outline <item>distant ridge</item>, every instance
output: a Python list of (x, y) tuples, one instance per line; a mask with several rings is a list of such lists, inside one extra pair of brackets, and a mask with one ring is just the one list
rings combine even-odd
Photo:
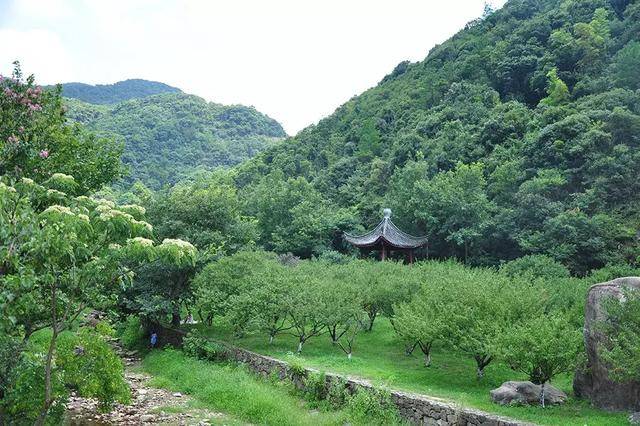
[(111, 84), (104, 84), (92, 85), (83, 83), (75, 82), (66, 83), (62, 84), (63, 92), (64, 97), (77, 99), (92, 104), (113, 104), (132, 99), (137, 99), (159, 94), (181, 92), (181, 90), (163, 83), (141, 79), (129, 79)]

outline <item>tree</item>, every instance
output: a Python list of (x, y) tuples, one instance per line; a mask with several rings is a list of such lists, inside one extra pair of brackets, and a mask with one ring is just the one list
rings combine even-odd
[(326, 327), (323, 309), (323, 293), (320, 288), (320, 278), (312, 274), (307, 270), (301, 270), (296, 266), (292, 271), (290, 284), (293, 290), (290, 294), (286, 302), (286, 308), (291, 326), (291, 330), (288, 333), (294, 336), (298, 339), (297, 353), (301, 353), (303, 349), (303, 345), (311, 338), (322, 334), (326, 332)]
[(637, 71), (640, 66), (640, 41), (631, 41), (616, 53), (614, 60), (611, 66), (613, 72), (615, 84), (632, 90), (636, 90), (640, 88), (640, 78)]
[[(420, 348), (424, 356), (424, 365), (428, 368), (431, 364), (431, 348), (434, 342), (443, 337), (444, 327), (442, 323), (444, 311), (448, 307), (441, 302), (440, 294), (450, 290), (439, 286), (439, 282), (432, 282), (424, 288), (410, 301), (397, 305), (395, 309), (396, 314), (393, 321), (393, 327), (396, 332), (410, 348), (417, 346)], [(407, 349), (406, 353), (411, 353)]]
[(557, 68), (552, 68), (547, 74), (548, 81), (547, 90), (547, 94), (548, 96), (541, 101), (544, 104), (550, 106), (556, 106), (561, 105), (568, 100), (570, 95), (569, 90), (567, 86), (558, 76), (557, 72)]
[(528, 255), (505, 263), (500, 266), (500, 272), (505, 274), (510, 277), (514, 278), (519, 277), (525, 277), (533, 279), (551, 279), (568, 278), (570, 274), (568, 269), (564, 265), (548, 256), (544, 255)]
[(486, 195), (486, 181), (483, 175), (483, 164), (477, 164), (467, 165), (459, 163), (454, 170), (437, 174), (433, 179), (421, 181), (415, 185), (415, 193), (411, 203), (417, 218), (425, 223), (428, 234), (463, 247), (463, 257), (466, 262), (469, 255), (470, 247), (479, 240), (488, 224), (493, 206)]
[(259, 236), (255, 221), (243, 215), (231, 173), (223, 171), (201, 173), (190, 180), (182, 181), (164, 191), (158, 193), (147, 205), (147, 215), (152, 223), (156, 224), (155, 231), (158, 238), (181, 238), (189, 241), (202, 250), (221, 247), (224, 252), (231, 253), (251, 245)]
[(540, 404), (545, 407), (545, 384), (559, 374), (574, 371), (579, 359), (583, 344), (582, 330), (574, 325), (563, 315), (559, 312), (548, 314), (542, 313), (512, 325), (504, 330), (497, 339), (496, 351), (499, 355), (512, 369), (527, 374), (531, 382), (541, 385)]
[(59, 189), (74, 187), (75, 181), (71, 176), (55, 174), (45, 182), (47, 186), (39, 185), (27, 177), (13, 183), (5, 179), (0, 185), (0, 221), (3, 237), (0, 241), (0, 280), (3, 290), (0, 302), (3, 320), (0, 324), (3, 333), (18, 336), (26, 341), (36, 330), (47, 328), (51, 330), (43, 367), (44, 375), (44, 395), (36, 424), (43, 424), (58, 396), (54, 391), (54, 359), (59, 335), (70, 326), (86, 308), (106, 305), (127, 277), (120, 272), (118, 258), (121, 249), (133, 239), (151, 235), (151, 226), (145, 222), (137, 220), (130, 214), (111, 203), (93, 200), (86, 197), (72, 197)]
[[(274, 254), (257, 251), (241, 251), (231, 256), (223, 257), (206, 265), (195, 277), (193, 281), (193, 289), (197, 308), (202, 320), (210, 324), (214, 317), (223, 317), (229, 314), (234, 307), (237, 295), (250, 294), (252, 290), (259, 291), (258, 286), (254, 286), (253, 282), (259, 283), (269, 276), (268, 283), (276, 282), (266, 271), (276, 262)], [(235, 323), (239, 327), (244, 328), (245, 324)]]
[(372, 331), (375, 320), (383, 313), (392, 320), (394, 313), (394, 305), (409, 300), (419, 287), (416, 276), (412, 274), (408, 267), (396, 262), (384, 262), (357, 260), (345, 265), (345, 276), (343, 280), (351, 283), (356, 288), (360, 295), (357, 300), (361, 303), (361, 307), (367, 315), (366, 321), (363, 325), (364, 331)]
[(12, 77), (0, 77), (0, 175), (8, 175), (14, 178), (27, 177), (41, 183), (57, 172), (74, 176), (76, 184), (72, 195), (85, 194), (94, 191), (118, 178), (122, 172), (120, 160), (122, 146), (111, 139), (100, 138), (83, 130), (80, 126), (67, 124), (61, 96), (59, 90), (45, 91), (35, 84), (34, 76), (24, 79), (18, 63), (16, 61)]
[(364, 320), (366, 316), (361, 303), (362, 294), (359, 288), (350, 280), (346, 279), (344, 274), (340, 274), (340, 270), (344, 269), (341, 265), (331, 269), (329, 265), (320, 262), (316, 262), (310, 265), (320, 273), (324, 272), (326, 278), (322, 280), (321, 289), (323, 302), (322, 306), (325, 326), (332, 343), (337, 346), (351, 359), (356, 337), (363, 328)]

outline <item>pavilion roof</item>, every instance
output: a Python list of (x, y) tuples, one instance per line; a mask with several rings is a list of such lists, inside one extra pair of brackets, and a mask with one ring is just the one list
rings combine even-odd
[(393, 247), (405, 249), (411, 249), (420, 247), (426, 244), (428, 240), (427, 236), (420, 237), (416, 237), (406, 233), (399, 229), (390, 219), (391, 213), (391, 209), (385, 209), (382, 221), (371, 231), (365, 234), (356, 236), (345, 232), (344, 237), (346, 241), (358, 247), (372, 247), (382, 243)]

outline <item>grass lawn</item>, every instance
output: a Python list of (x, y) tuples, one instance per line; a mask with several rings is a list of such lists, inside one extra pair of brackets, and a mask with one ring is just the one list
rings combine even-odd
[[(177, 350), (152, 351), (144, 358), (142, 366), (144, 371), (154, 376), (151, 385), (182, 392), (191, 396), (196, 402), (204, 407), (229, 414), (238, 420), (230, 424), (241, 424), (245, 422), (254, 424), (277, 425), (339, 425), (345, 422), (345, 413), (338, 411), (331, 412), (306, 409), (304, 402), (296, 397), (283, 385), (276, 385), (260, 379), (238, 366), (219, 364), (197, 360), (186, 356)], [(225, 425), (230, 423), (224, 420)]]
[[(412, 356), (406, 356), (387, 318), (378, 318), (371, 333), (361, 333), (357, 338), (352, 361), (348, 360), (340, 348), (332, 346), (327, 335), (312, 338), (305, 345), (300, 360), (303, 364), (323, 371), (341, 373), (359, 377), (394, 388), (446, 399), (458, 404), (519, 419), (546, 425), (627, 425), (626, 414), (610, 413), (590, 407), (587, 403), (573, 398), (570, 374), (555, 379), (553, 384), (571, 396), (565, 405), (554, 407), (503, 407), (490, 402), (489, 391), (509, 380), (526, 380), (524, 376), (499, 363), (492, 363), (485, 369), (485, 377), (479, 381), (475, 375), (475, 363), (472, 358), (435, 347), (432, 356), (432, 367), (423, 367), (421, 352), (417, 348)], [(271, 346), (265, 334), (252, 334), (236, 340), (228, 330), (214, 327), (202, 331), (210, 337), (224, 340), (241, 347), (285, 360), (296, 349), (297, 343), (294, 337), (285, 335), (277, 336)]]

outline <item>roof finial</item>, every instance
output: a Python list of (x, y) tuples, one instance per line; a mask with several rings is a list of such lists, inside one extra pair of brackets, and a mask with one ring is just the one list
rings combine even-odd
[(391, 216), (391, 209), (387, 208), (386, 207), (383, 211), (384, 218), (385, 218), (389, 219)]

